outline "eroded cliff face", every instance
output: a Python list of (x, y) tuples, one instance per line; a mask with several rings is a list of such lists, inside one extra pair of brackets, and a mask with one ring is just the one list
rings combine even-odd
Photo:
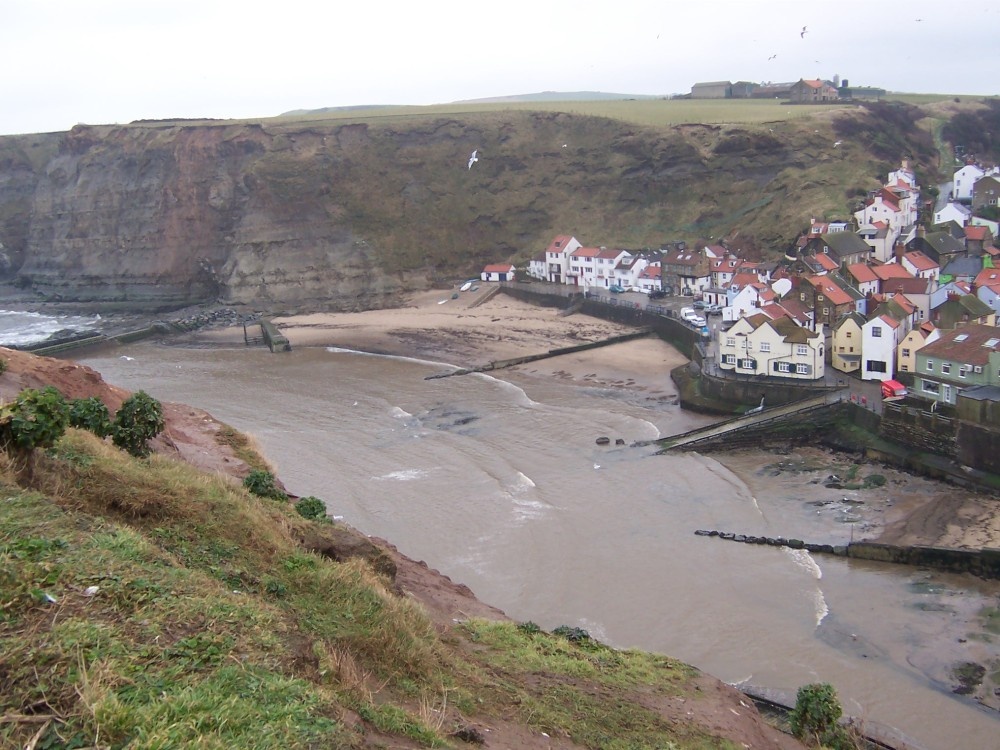
[[(0, 279), (48, 300), (110, 302), (145, 310), (216, 300), (274, 310), (309, 309), (359, 310), (394, 305), (402, 294), (477, 274), (486, 262), (523, 261), (541, 251), (555, 233), (572, 233), (588, 245), (654, 247), (665, 240), (719, 237), (735, 229), (780, 248), (817, 211), (846, 210), (843, 185), (808, 177), (836, 159), (837, 179), (855, 187), (874, 187), (879, 175), (863, 152), (834, 151), (830, 117), (805, 127), (791, 121), (764, 128), (686, 126), (650, 130), (607, 119), (555, 113), (505, 112), (366, 124), (337, 121), (187, 122), (136, 123), (125, 126), (78, 126), (68, 133), (0, 137)], [(469, 169), (466, 160), (478, 148), (480, 160)]]

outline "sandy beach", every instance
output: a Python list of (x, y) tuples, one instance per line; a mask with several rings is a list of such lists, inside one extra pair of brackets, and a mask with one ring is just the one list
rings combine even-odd
[[(534, 354), (634, 332), (632, 328), (580, 314), (565, 316), (558, 309), (535, 306), (504, 295), (488, 296), (493, 286), (485, 283), (477, 293), (463, 293), (455, 300), (450, 290), (423, 293), (410, 298), (403, 307), (354, 313), (323, 313), (277, 318), (273, 321), (294, 347), (335, 347), (367, 352), (405, 356), (471, 368), (498, 360)], [(877, 505), (853, 509), (864, 517), (865, 538), (897, 544), (917, 544), (971, 548), (1000, 548), (1000, 501), (992, 494), (973, 492), (880, 466), (877, 470), (888, 477), (892, 495)], [(531, 376), (556, 378), (570, 386), (575, 385), (626, 389), (652, 399), (676, 399), (676, 391), (668, 376), (671, 369), (686, 362), (688, 358), (655, 336), (519, 365), (516, 371)], [(746, 478), (756, 468), (783, 458), (760, 451), (742, 452), (714, 457)], [(196, 343), (213, 344), (242, 343), (242, 329), (202, 330), (191, 335)], [(817, 448), (800, 448), (794, 458), (814, 463), (851, 461), (849, 457), (823, 458), (827, 452)]]
[[(472, 368), (493, 362), (601, 340), (635, 332), (634, 328), (580, 314), (565, 316), (557, 309), (532, 305), (502, 294), (487, 298), (494, 286), (485, 283), (477, 293), (462, 293), (458, 299), (451, 299), (451, 290), (421, 293), (410, 298), (402, 307), (353, 313), (319, 313), (276, 318), (272, 320), (293, 347), (335, 347), (371, 353), (398, 355)], [(643, 390), (655, 398), (673, 398), (676, 394), (669, 380), (669, 371), (688, 359), (662, 340), (652, 336), (519, 366), (519, 371), (532, 375), (556, 377), (570, 384)], [(190, 335), (195, 343), (242, 343), (243, 329), (230, 328), (200, 331)]]

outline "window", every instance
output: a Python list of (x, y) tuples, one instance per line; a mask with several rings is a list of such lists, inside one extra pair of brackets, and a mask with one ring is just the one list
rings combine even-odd
[(959, 367), (958, 376), (961, 378), (966, 378), (968, 370), (968, 365), (963, 365)]
[(776, 362), (774, 368), (776, 372), (783, 373), (787, 373), (791, 371), (791, 364), (786, 362)]
[(822, 309), (822, 315), (825, 316), (829, 316), (829, 308), (825, 307), (823, 308)]
[(736, 364), (736, 356), (732, 354), (724, 354), (721, 358), (722, 364)]
[(866, 370), (869, 372), (876, 372), (883, 373), (887, 372), (886, 362), (878, 360), (866, 360)]
[(926, 370), (931, 373), (934, 369), (934, 360), (930, 359), (929, 358), (926, 362)]
[(846, 334), (846, 338), (850, 338), (852, 337), (852, 333), (851, 331), (847, 331)]
[(809, 373), (809, 369), (810, 371), (809, 365), (803, 364), (797, 364), (795, 367), (796, 374), (804, 375)]
[(941, 370), (942, 374), (947, 375), (951, 373), (951, 363), (942, 363)]
[(937, 382), (926, 380), (922, 380), (922, 390), (927, 393), (938, 394), (940, 389)]
[(726, 346), (729, 347), (734, 347), (735, 345), (735, 337), (731, 337), (727, 336), (726, 341)]
[(756, 361), (752, 359), (746, 358), (740, 360), (738, 365), (740, 369), (755, 370), (756, 368)]
[(770, 342), (761, 342), (760, 345), (760, 351), (763, 352), (769, 352), (771, 351), (771, 347)]
[(910, 355), (910, 349), (906, 348), (902, 348), (902, 356), (905, 357), (909, 357)]
[(799, 356), (807, 356), (809, 352), (808, 346), (800, 344), (796, 345), (796, 354)]
[(879, 326), (873, 326), (871, 330), (873, 338), (880, 338), (882, 335), (882, 328)]

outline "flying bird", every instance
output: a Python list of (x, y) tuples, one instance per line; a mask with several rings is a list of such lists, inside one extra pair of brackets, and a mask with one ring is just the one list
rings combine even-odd
[(477, 157), (478, 149), (475, 149), (472, 153), (469, 159), (468, 164), (468, 169), (471, 170), (473, 164), (478, 161), (478, 155)]
[(775, 59), (777, 56), (777, 54), (772, 54), (768, 59), (768, 61)]
[(832, 145), (835, 147), (835, 148), (841, 146), (843, 141), (839, 140)]
[(800, 34), (800, 38), (804, 38), (807, 32), (807, 27), (803, 26), (801, 31)]

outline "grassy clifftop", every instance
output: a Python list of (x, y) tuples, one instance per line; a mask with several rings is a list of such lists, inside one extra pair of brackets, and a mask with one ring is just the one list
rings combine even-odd
[(299, 517), (289, 505), (255, 497), (221, 474), (209, 475), (168, 457), (133, 458), (86, 432), (69, 430), (52, 450), (36, 454), (29, 468), (6, 460), (0, 471), (0, 745), (24, 747), (203, 747), (207, 748), (520, 747), (659, 748), (796, 747), (794, 742), (768, 728), (736, 692), (666, 656), (606, 648), (572, 629), (559, 636), (501, 619), (436, 620), (400, 587), (388, 551), (364, 542), (350, 556), (332, 553), (344, 528)]

